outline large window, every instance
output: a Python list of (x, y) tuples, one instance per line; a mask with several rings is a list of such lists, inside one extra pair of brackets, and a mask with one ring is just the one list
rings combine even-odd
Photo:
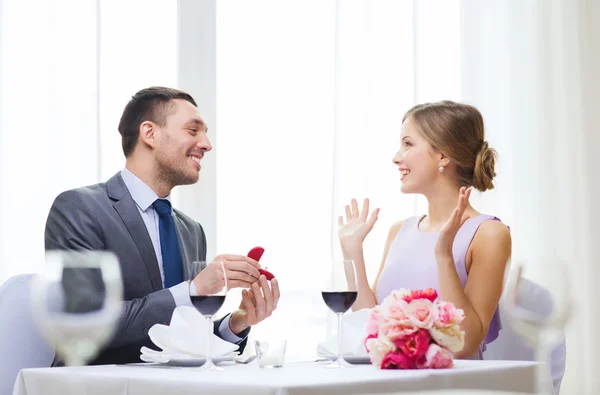
[(61, 191), (106, 180), (125, 165), (117, 127), (122, 110), (132, 94), (144, 87), (160, 84), (174, 86), (177, 80), (177, 4), (176, 0), (162, 1), (130, 0), (121, 2), (109, 1), (70, 1), (52, 0), (36, 3), (34, 13), (29, 2), (0, 0), (0, 283), (15, 274), (32, 271), (42, 261), (44, 250), (44, 226), (52, 201)]
[[(283, 293), (280, 306), (274, 317), (255, 328), (253, 336), (282, 334), (290, 340), (289, 353), (314, 353), (316, 342), (335, 332), (328, 323), (328, 312), (319, 291), (334, 257), (339, 257), (336, 229), (337, 217), (351, 198), (370, 198), (373, 206), (382, 207), (380, 221), (367, 240), (366, 256), (370, 280), (375, 278), (389, 227), (394, 221), (426, 211), (424, 202), (415, 197), (400, 194), (398, 174), (391, 161), (399, 145), (400, 121), (404, 112), (418, 101), (449, 99), (460, 100), (459, 1), (421, 2), (413, 9), (413, 1), (309, 1), (287, 2), (261, 0), (249, 2), (224, 0), (217, 3), (217, 224), (217, 250), (243, 253), (258, 244), (266, 248), (264, 261), (280, 280)], [(229, 297), (229, 309), (239, 302), (239, 298)]]
[(177, 87), (177, 57), (178, 51), (177, 28), (177, 0), (128, 0), (126, 1), (100, 1), (100, 17), (101, 25), (100, 44), (100, 64), (99, 85), (101, 160), (101, 180), (106, 180), (123, 168), (125, 159), (121, 148), (121, 138), (117, 129), (120, 117), (126, 104), (134, 93), (141, 89), (151, 86)]

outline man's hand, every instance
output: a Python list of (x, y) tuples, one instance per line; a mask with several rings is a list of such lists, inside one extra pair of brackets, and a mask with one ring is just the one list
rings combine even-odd
[[(237, 288), (250, 288), (253, 283), (257, 282), (260, 275), (258, 269), (261, 268), (258, 262), (248, 257), (239, 255), (224, 254), (215, 257), (213, 261), (222, 261), (227, 279), (227, 285), (228, 289)], [(216, 267), (210, 270), (212, 265), (208, 265), (208, 267), (200, 272), (193, 280), (199, 295), (209, 293), (211, 289), (222, 283), (223, 279)]]
[(238, 309), (231, 315), (229, 323), (231, 331), (237, 335), (249, 327), (257, 324), (270, 316), (277, 307), (280, 296), (279, 284), (275, 278), (269, 283), (264, 275), (261, 275), (258, 281), (253, 283), (249, 290), (242, 290), (242, 301)]

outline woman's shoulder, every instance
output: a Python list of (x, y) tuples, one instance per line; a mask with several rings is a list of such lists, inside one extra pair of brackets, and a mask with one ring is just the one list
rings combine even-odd
[(466, 264), (467, 273), (470, 273), (473, 260), (481, 261), (483, 257), (488, 257), (483, 260), (485, 265), (496, 265), (505, 266), (512, 253), (512, 241), (510, 231), (508, 226), (500, 221), (497, 217), (491, 216), (482, 217), (481, 215), (480, 220), (482, 220), (477, 229), (469, 246)]
[(391, 244), (397, 236), (405, 222), (406, 222), (406, 219), (403, 219), (392, 224), (389, 229), (388, 234), (388, 236), (386, 242), (386, 250), (388, 249)]
[(504, 223), (502, 221), (500, 218), (492, 214), (484, 213), (474, 210), (472, 212), (466, 213), (471, 218), (467, 221), (470, 223), (471, 228), (477, 231), (481, 229), (486, 229), (487, 231), (498, 232), (502, 232), (506, 231), (510, 232), (510, 227)]
[(404, 224), (408, 219), (407, 218), (398, 221), (394, 223), (390, 226), (389, 233), (396, 233), (401, 229)]
[(474, 237), (473, 243), (481, 244), (484, 247), (490, 243), (496, 244), (497, 243), (503, 244), (507, 243), (510, 245), (511, 237), (510, 228), (498, 218), (491, 215), (481, 214), (482, 218), (482, 221), (477, 230)]
[(482, 229), (495, 230), (499, 232), (510, 231), (510, 228), (498, 217), (492, 214), (483, 213), (479, 212), (476, 212), (476, 215), (471, 215), (471, 218), (479, 221), (480, 223), (479, 228)]
[(392, 234), (397, 234), (403, 227), (410, 226), (416, 221), (417, 221), (424, 216), (411, 216), (398, 221), (394, 223), (390, 226), (389, 233)]
[(396, 238), (396, 237), (401, 230), (414, 225), (414, 222), (419, 220), (423, 216), (414, 216), (405, 218), (394, 223), (390, 226), (388, 234), (388, 241), (391, 241)]

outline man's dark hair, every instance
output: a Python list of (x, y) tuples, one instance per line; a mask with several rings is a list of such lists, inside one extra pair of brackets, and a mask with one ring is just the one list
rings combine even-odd
[(150, 121), (162, 127), (166, 125), (166, 119), (170, 112), (176, 106), (171, 100), (178, 99), (182, 99), (187, 101), (198, 107), (192, 96), (182, 91), (175, 89), (163, 87), (151, 87), (139, 91), (133, 96), (126, 106), (119, 123), (118, 130), (122, 137), (122, 147), (126, 158), (133, 152), (138, 140), (140, 125), (146, 121)]

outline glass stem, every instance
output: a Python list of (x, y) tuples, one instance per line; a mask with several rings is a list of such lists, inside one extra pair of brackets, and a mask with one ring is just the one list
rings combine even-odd
[(70, 356), (69, 358), (65, 358), (65, 365), (69, 367), (82, 366), (86, 365), (85, 364), (83, 358), (81, 358), (77, 356)]
[(207, 345), (206, 363), (208, 366), (212, 365), (211, 354), (211, 338), (213, 334), (213, 329), (212, 325), (211, 316), (207, 316), (206, 318), (207, 322), (208, 333), (206, 345)]
[(68, 349), (66, 349), (65, 355), (64, 362), (66, 366), (85, 366), (86, 360), (82, 355), (82, 349), (83, 347), (81, 342), (75, 342), (70, 345)]
[(342, 317), (343, 313), (337, 313), (338, 327), (338, 356), (337, 360), (340, 365), (343, 361), (343, 351), (342, 347), (343, 343), (342, 338)]
[(549, 376), (550, 369), (549, 366), (550, 361), (549, 361), (551, 354), (551, 350), (549, 346), (545, 341), (542, 340), (538, 342), (538, 346), (535, 351), (535, 358), (538, 363), (536, 374), (536, 385), (535, 392), (536, 394), (553, 395), (554, 393), (554, 389), (552, 383), (549, 383), (547, 379)]

